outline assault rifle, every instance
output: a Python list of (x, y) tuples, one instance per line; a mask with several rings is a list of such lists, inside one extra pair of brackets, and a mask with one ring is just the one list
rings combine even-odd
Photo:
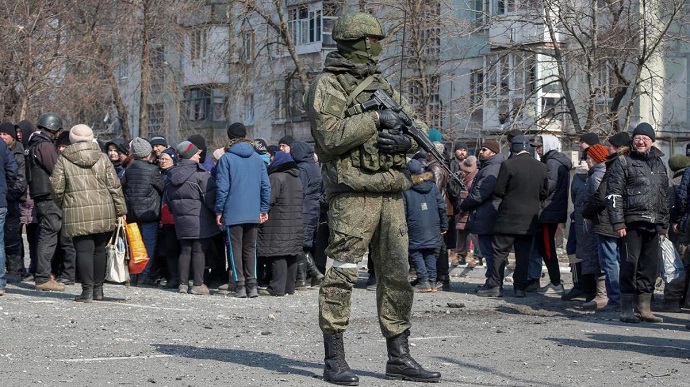
[(395, 111), (404, 123), (403, 132), (415, 140), (419, 146), (434, 157), (445, 170), (454, 183), (462, 190), (466, 190), (466, 187), (459, 175), (452, 172), (445, 158), (441, 153), (437, 151), (434, 145), (423, 131), (403, 110), (401, 106), (397, 103), (385, 92), (379, 89), (374, 94), (372, 99), (361, 104), (362, 111), (376, 109), (387, 108)]

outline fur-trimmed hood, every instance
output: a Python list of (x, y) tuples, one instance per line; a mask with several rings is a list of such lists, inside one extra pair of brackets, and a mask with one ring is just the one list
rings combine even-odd
[(422, 193), (429, 193), (435, 184), (434, 176), (432, 172), (426, 172), (421, 174), (412, 175), (413, 186), (411, 187), (416, 191)]

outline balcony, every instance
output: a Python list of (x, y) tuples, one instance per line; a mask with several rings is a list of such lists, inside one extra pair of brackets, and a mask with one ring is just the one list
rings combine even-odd
[[(489, 42), (490, 46), (495, 48), (502, 47), (508, 47), (544, 43), (550, 43), (551, 39), (547, 29), (540, 19), (530, 21), (523, 15), (509, 15), (496, 18), (489, 23)], [(556, 40), (560, 40), (558, 34)]]

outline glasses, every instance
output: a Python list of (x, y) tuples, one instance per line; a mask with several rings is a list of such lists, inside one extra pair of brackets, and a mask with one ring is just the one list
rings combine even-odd
[(635, 136), (633, 139), (634, 142), (645, 143), (650, 143), (652, 142), (651, 138), (641, 135), (637, 135), (639, 136)]

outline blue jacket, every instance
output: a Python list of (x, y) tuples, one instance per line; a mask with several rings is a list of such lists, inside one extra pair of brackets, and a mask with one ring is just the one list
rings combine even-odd
[(447, 220), (445, 200), (438, 189), (434, 181), (434, 177), (432, 173), (429, 172), (418, 175), (412, 175), (414, 185), (409, 189), (403, 192), (403, 196), (408, 229), (409, 245), (409, 250), (430, 249), (440, 248), (442, 244), (442, 237), (441, 232), (447, 230)]
[(498, 214), (498, 209), (501, 199), (494, 196), (494, 188), (500, 168), (501, 164), (504, 160), (503, 154), (497, 154), (486, 160), (482, 161), (480, 169), (475, 177), (468, 196), (464, 199), (460, 205), (460, 209), (466, 212), (470, 212), (467, 225), (470, 232), (480, 235), (488, 235), (493, 234), (494, 223)]
[(229, 226), (244, 224), (259, 224), (259, 213), (268, 213), (271, 194), (271, 188), (265, 164), (261, 158), (255, 151), (249, 140), (243, 139), (233, 143), (217, 163), (216, 170), (217, 194), (215, 208), (216, 215), (222, 215), (224, 225)]
[(18, 169), (16, 161), (14, 157), (5, 142), (0, 139), (0, 208), (5, 208), (8, 206), (7, 199), (8, 186), (14, 186), (17, 179)]

